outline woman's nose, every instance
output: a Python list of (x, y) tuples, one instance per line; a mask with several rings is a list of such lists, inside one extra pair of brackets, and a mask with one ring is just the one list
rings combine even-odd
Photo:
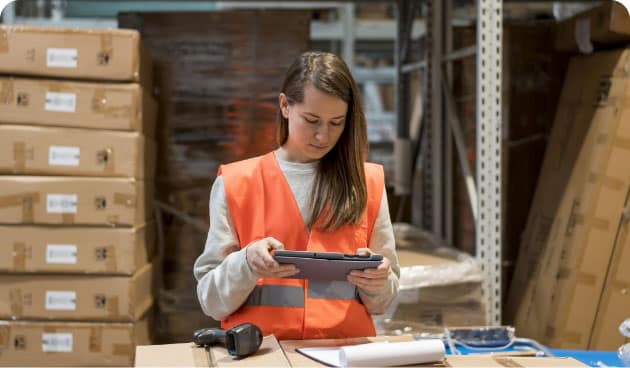
[(317, 130), (315, 136), (315, 137), (318, 142), (325, 143), (327, 142), (329, 133), (328, 132), (328, 128), (326, 124), (322, 124)]

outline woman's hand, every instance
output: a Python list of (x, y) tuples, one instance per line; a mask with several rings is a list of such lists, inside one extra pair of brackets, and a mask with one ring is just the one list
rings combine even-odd
[(283, 243), (272, 237), (268, 237), (249, 244), (246, 248), (246, 258), (249, 266), (259, 277), (266, 278), (281, 278), (291, 276), (297, 274), (299, 271), (295, 265), (291, 264), (280, 264), (274, 260), (270, 254), (270, 251), (276, 249), (284, 249)]
[[(352, 270), (346, 279), (352, 284), (359, 288), (369, 292), (379, 292), (385, 285), (388, 278), (390, 267), (390, 261), (387, 257), (383, 257), (383, 262), (376, 268), (370, 268), (362, 270)], [(376, 254), (367, 248), (359, 248), (356, 254)]]

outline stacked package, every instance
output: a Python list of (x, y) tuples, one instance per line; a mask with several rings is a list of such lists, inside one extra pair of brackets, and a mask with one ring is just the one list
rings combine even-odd
[(150, 222), (155, 150), (153, 140), (156, 105), (150, 96), (151, 67), (135, 30), (80, 30), (1, 26), (0, 31), (0, 122), (0, 237), (3, 241), (0, 251), (0, 365), (37, 365), (45, 361), (47, 365), (132, 365), (135, 345), (150, 343), (147, 315), (153, 301), (151, 260), (154, 246), (154, 227)]
[(627, 291), (630, 279), (627, 267), (630, 255), (630, 240), (628, 236), (630, 205), (630, 77), (630, 48), (598, 52), (585, 56), (576, 56), (571, 60), (536, 192), (525, 231), (507, 305), (507, 310), (521, 336), (533, 338), (552, 347), (571, 349), (613, 350), (624, 344), (624, 338), (618, 331), (618, 327), (628, 316), (630, 309), (630, 295)]
[(210, 189), (219, 165), (266, 153), (276, 148), (275, 137), (277, 100), (284, 74), (292, 61), (302, 52), (308, 49), (310, 10), (238, 10), (236, 11), (194, 12), (122, 13), (118, 17), (119, 26), (138, 29), (142, 34), (143, 42), (150, 51), (156, 72), (154, 81), (160, 108), (156, 138), (159, 148), (156, 181), (158, 204), (162, 214), (164, 243), (163, 281), (159, 295), (159, 320), (156, 326), (158, 342), (189, 342), (195, 329), (217, 326), (217, 322), (202, 313), (197, 297), (192, 269), (195, 260), (203, 252), (208, 230), (208, 206)]
[(399, 293), (393, 303), (383, 315), (373, 317), (378, 335), (421, 334), (441, 334), (445, 327), (468, 326), (486, 326), (485, 308), (481, 294), (483, 275), (477, 261), (471, 256), (445, 244), (424, 230), (405, 223), (393, 223), (398, 258), (401, 268)]
[(626, 270), (630, 260), (630, 91), (630, 18), (625, 8), (617, 2), (608, 1), (558, 24), (555, 39), (555, 47), (559, 50), (589, 54), (573, 56), (568, 67), (543, 163), (526, 225), (521, 239), (518, 257), (505, 309), (506, 322), (515, 325), (519, 336), (533, 338), (550, 347), (568, 349), (610, 350), (617, 349), (628, 340), (619, 332), (619, 327), (630, 314), (630, 273)]

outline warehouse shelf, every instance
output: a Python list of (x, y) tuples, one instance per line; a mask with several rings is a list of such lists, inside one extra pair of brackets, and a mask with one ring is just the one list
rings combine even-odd
[[(501, 324), (501, 118), (501, 57), (502, 35), (502, 0), (478, 0), (476, 8), (477, 42), (474, 52), (462, 50), (459, 55), (448, 47), (452, 23), (452, 1), (430, 0), (396, 0), (396, 21), (354, 20), (354, 2), (293, 2), (286, 0), (273, 2), (231, 2), (243, 7), (310, 7), (338, 7), (344, 14), (340, 20), (330, 23), (315, 21), (311, 24), (313, 40), (336, 40), (342, 43), (342, 56), (362, 82), (383, 82), (393, 80), (396, 84), (395, 112), (396, 132), (394, 151), (407, 162), (406, 172), (396, 172), (395, 187), (397, 194), (411, 195), (411, 178), (408, 172), (414, 172), (416, 156), (414, 148), (421, 138), (411, 136), (411, 119), (413, 115), (408, 96), (410, 89), (409, 71), (424, 70), (427, 84), (423, 98), (427, 111), (424, 127), (418, 131), (424, 132), (426, 166), (424, 172), (422, 204), (425, 209), (422, 222), (438, 237), (450, 241), (452, 234), (450, 220), (452, 212), (449, 196), (453, 180), (445, 168), (452, 161), (443, 146), (450, 147), (457, 124), (445, 124), (453, 117), (442, 111), (448, 90), (443, 65), (453, 58), (444, 56), (469, 57), (475, 55), (477, 62), (476, 119), (477, 123), (476, 178), (468, 177), (473, 212), (476, 213), (476, 255), (486, 276), (483, 287), (489, 325)], [(356, 40), (395, 40), (395, 67), (372, 70), (354, 68), (354, 45)], [(54, 18), (49, 20), (15, 18), (9, 9), (3, 16), (5, 23), (31, 24), (45, 26), (94, 27), (117, 27), (116, 19), (102, 19)], [(426, 53), (419, 63), (411, 63), (410, 41), (426, 34)], [(423, 21), (414, 20), (415, 7), (427, 4), (428, 15)], [(229, 4), (222, 2), (217, 4), (217, 8)], [(382, 121), (391, 117), (381, 114)]]

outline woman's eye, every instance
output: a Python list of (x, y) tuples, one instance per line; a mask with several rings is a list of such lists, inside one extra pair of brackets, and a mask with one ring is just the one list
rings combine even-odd
[(343, 125), (344, 121), (331, 121), (331, 124), (334, 126), (339, 126)]
[(318, 122), (318, 120), (313, 120), (305, 119), (305, 121), (311, 124), (317, 124)]

